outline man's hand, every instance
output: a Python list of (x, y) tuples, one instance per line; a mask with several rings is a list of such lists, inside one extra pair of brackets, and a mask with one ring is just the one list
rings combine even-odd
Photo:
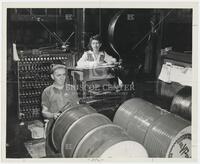
[(57, 119), (61, 113), (59, 111), (58, 113), (54, 113), (53, 116), (54, 119)]

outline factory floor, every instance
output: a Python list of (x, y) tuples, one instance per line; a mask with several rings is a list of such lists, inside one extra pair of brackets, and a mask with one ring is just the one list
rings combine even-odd
[[(31, 131), (27, 128), (27, 124), (26, 123), (21, 125), (20, 124), (14, 116), (10, 115), (9, 119), (8, 119), (9, 121), (7, 129), (8, 129), (7, 134), (7, 142), (5, 146), (6, 146), (6, 158), (33, 158), (32, 154), (28, 151), (26, 146), (24, 145), (27, 143), (33, 143), (37, 142), (42, 144), (44, 143), (40, 140), (45, 141), (45, 139), (32, 139), (31, 135)], [(100, 112), (98, 113), (101, 113), (105, 115), (111, 119), (114, 115), (114, 110), (110, 108)], [(42, 154), (38, 154), (39, 157)], [(45, 158), (45, 156), (42, 156), (42, 158)], [(36, 155), (37, 157), (37, 154)]]
[(10, 116), (9, 120), (9, 124), (6, 125), (8, 125), (7, 130), (7, 142), (5, 146), (6, 146), (6, 158), (32, 158), (25, 147), (24, 143), (32, 138), (31, 137), (30, 131), (29, 131), (23, 126), (19, 125), (19, 124), (16, 119), (11, 116)]
[[(13, 112), (8, 112), (13, 110), (9, 109), (7, 114), (9, 115), (9, 118), (7, 118), (7, 142), (5, 146), (6, 146), (6, 158), (32, 158), (32, 157), (26, 148), (24, 143), (28, 142), (32, 142), (33, 140), (31, 137), (31, 132), (27, 129), (26, 125), (20, 125), (16, 118), (16, 114), (13, 114)], [(156, 84), (153, 82), (140, 82), (136, 85), (137, 89), (135, 93), (137, 97), (140, 97), (149, 101), (155, 104), (164, 107), (162, 106), (169, 106), (166, 102), (162, 101), (155, 96), (153, 88), (154, 89), (153, 85)], [(116, 111), (116, 108), (111, 107), (101, 111), (98, 113), (101, 113), (107, 116), (112, 120), (114, 115)], [(11, 105), (9, 108), (13, 108), (14, 109), (15, 107)]]

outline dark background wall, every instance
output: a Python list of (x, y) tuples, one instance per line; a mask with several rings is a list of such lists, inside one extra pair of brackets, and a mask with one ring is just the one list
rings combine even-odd
[(162, 48), (169, 46), (172, 46), (174, 50), (175, 51), (179, 52), (190, 51), (192, 50), (192, 10), (188, 9), (183, 10), (179, 9), (169, 10), (171, 9), (161, 10), (162, 14), (163, 19), (164, 17), (163, 26), (163, 31)]
[[(72, 32), (76, 33), (71, 37), (70, 42), (71, 49), (74, 49), (78, 51), (82, 51), (87, 48), (89, 37), (98, 33), (102, 35), (103, 45), (108, 53), (116, 57), (119, 57), (112, 49), (109, 44), (109, 40), (108, 27), (113, 17), (122, 10), (124, 11), (121, 15), (116, 26), (115, 33), (115, 43), (121, 55), (125, 58), (130, 55), (141, 53), (147, 45), (147, 40), (151, 31), (151, 23), (152, 21), (157, 28), (155, 33), (158, 40), (159, 39), (161, 48), (165, 48), (167, 46), (172, 46), (174, 51), (182, 52), (187, 51), (191, 51), (192, 45), (192, 10), (188, 9), (8, 9), (8, 46), (12, 45), (13, 42), (17, 43), (17, 49), (29, 49), (38, 48), (54, 44), (57, 42), (43, 26), (44, 24), (51, 32), (55, 32), (64, 42)], [(134, 19), (128, 19), (128, 15), (134, 15)], [(139, 44), (140, 45), (135, 47), (142, 39), (144, 41)], [(40, 17), (40, 21), (36, 20)], [(155, 42), (154, 44), (159, 44)]]

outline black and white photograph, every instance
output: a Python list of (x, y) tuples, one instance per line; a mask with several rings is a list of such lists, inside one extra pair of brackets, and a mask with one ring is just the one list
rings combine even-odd
[(146, 7), (130, 5), (114, 7), (103, 5), (72, 7), (65, 2), (63, 6), (44, 5), (34, 4), (18, 5), (11, 7), (4, 5), (5, 12), (3, 16), (6, 24), (4, 33), (5, 37), (6, 83), (5, 106), (4, 117), (5, 141), (2, 146), (5, 150), (5, 159), (19, 159), (62, 158), (69, 159), (73, 158), (88, 159), (123, 159), (133, 160), (158, 158), (165, 159), (172, 158), (177, 160), (182, 159), (196, 159), (196, 144), (197, 118), (196, 114), (197, 110), (195, 80), (198, 74), (195, 74), (197, 53), (195, 48), (196, 42), (194, 38), (195, 17), (193, 5), (186, 7)]

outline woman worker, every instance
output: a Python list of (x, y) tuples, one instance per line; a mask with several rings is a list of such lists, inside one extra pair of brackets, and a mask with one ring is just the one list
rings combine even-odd
[(101, 49), (102, 43), (100, 35), (95, 35), (90, 38), (89, 45), (88, 44), (89, 50), (85, 52), (84, 53), (82, 57), (81, 57), (77, 63), (77, 67), (85, 68), (86, 67), (94, 67), (100, 65), (104, 63), (110, 64), (114, 64), (116, 63), (116, 59), (111, 56), (108, 55), (105, 51), (101, 51)]

